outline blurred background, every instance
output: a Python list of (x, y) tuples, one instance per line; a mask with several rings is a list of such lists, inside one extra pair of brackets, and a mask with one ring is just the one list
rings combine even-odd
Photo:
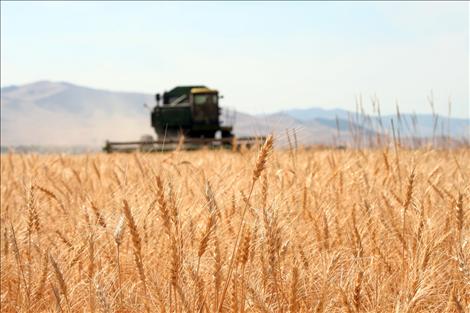
[(369, 116), (370, 132), (377, 131), (378, 115), (383, 119), (382, 131), (389, 131), (391, 118), (401, 117), (404, 122), (395, 124), (402, 136), (431, 137), (437, 134), (468, 140), (470, 132), (469, 103), (469, 2), (134, 2), (15, 2), (1, 1), (1, 129), (2, 151), (10, 146), (69, 146), (100, 147), (106, 139), (133, 140), (144, 134), (153, 134), (148, 109), (155, 105), (154, 95), (181, 85), (204, 85), (218, 90), (224, 97), (221, 101), (227, 123), (233, 123), (236, 135), (296, 132), (299, 142), (330, 144), (334, 138), (350, 139), (351, 128), (366, 127), (356, 115)]

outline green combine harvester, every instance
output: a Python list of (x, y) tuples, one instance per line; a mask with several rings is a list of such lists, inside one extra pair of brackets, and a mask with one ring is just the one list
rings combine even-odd
[(187, 150), (198, 149), (202, 147), (217, 148), (217, 147), (234, 148), (244, 145), (248, 147), (258, 142), (262, 142), (265, 137), (250, 137), (234, 138), (232, 126), (223, 126), (220, 118), (221, 110), (219, 103), (220, 96), (217, 90), (208, 88), (204, 86), (178, 86), (167, 92), (163, 92), (163, 96), (157, 93), (155, 97), (156, 105), (151, 111), (151, 124), (157, 135), (156, 141), (152, 136), (143, 136), (140, 141), (124, 142), (114, 142), (106, 141), (103, 150), (109, 153), (114, 152), (129, 152), (138, 150), (143, 151), (170, 151), (177, 148)]

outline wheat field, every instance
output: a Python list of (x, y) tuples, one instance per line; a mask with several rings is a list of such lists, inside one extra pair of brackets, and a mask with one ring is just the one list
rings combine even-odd
[(362, 312), (470, 312), (470, 253), (469, 244), (470, 152), (468, 148), (449, 150), (421, 149), (315, 150), (302, 148), (287, 150), (273, 149), (269, 140), (264, 146), (238, 152), (201, 150), (192, 152), (67, 155), (4, 154), (1, 158), (1, 312)]

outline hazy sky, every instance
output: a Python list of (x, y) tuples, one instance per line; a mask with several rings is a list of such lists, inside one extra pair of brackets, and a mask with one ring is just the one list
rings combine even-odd
[(223, 105), (253, 113), (266, 113), (284, 109), (317, 106), (327, 108), (338, 107), (355, 110), (355, 97), (362, 95), (367, 110), (371, 110), (370, 97), (375, 95), (380, 99), (382, 113), (394, 113), (397, 100), (402, 111), (430, 112), (430, 107), (426, 99), (432, 90), (438, 112), (446, 114), (450, 96), (453, 116), (469, 117), (469, 3), (409, 2), (126, 2), (46, 2), (34, 3), (1, 1), (1, 85), (22, 84), (40, 80), (63, 81), (103, 89), (152, 93), (183, 84), (203, 84), (219, 89), (224, 96)]

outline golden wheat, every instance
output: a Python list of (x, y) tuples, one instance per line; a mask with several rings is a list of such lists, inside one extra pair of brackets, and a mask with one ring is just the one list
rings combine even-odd
[(10, 154), (1, 156), (1, 312), (12, 312), (249, 312), (470, 312), (470, 225), (469, 220), (470, 178), (470, 150), (465, 148), (452, 150), (406, 150), (396, 145), (393, 150), (312, 150), (296, 147), (295, 138), (288, 150), (273, 150), (273, 140), (270, 136), (260, 149), (233, 151), (177, 151), (169, 153), (143, 154), (46, 155)]

